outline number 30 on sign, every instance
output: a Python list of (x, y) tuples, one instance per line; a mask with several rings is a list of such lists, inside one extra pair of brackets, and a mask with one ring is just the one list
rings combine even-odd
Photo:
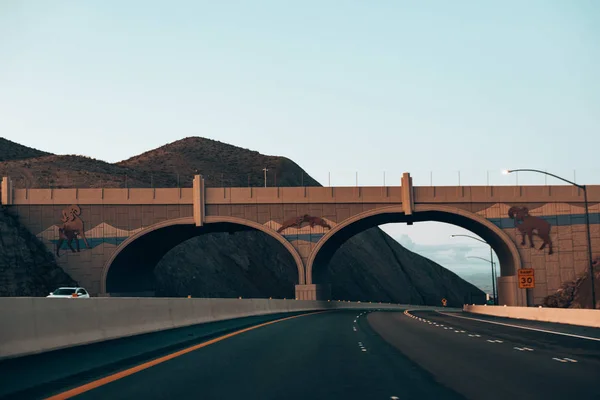
[(530, 268), (526, 269), (518, 269), (519, 288), (524, 289), (534, 288), (535, 286), (535, 282), (534, 269)]

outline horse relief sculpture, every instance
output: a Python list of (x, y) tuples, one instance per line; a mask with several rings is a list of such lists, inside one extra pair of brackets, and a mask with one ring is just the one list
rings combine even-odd
[(60, 257), (60, 249), (65, 239), (69, 248), (74, 252), (76, 251), (71, 244), (75, 238), (77, 252), (80, 252), (79, 240), (78, 239), (80, 235), (88, 249), (91, 248), (88, 243), (87, 238), (85, 237), (83, 220), (79, 216), (81, 213), (81, 208), (77, 205), (71, 205), (62, 210), (62, 219), (61, 217), (62, 224), (59, 228), (59, 238), (56, 249), (56, 253), (57, 257)]
[(508, 214), (509, 218), (514, 219), (515, 227), (522, 233), (522, 240), (521, 245), (526, 245), (525, 235), (527, 235), (530, 243), (530, 247), (534, 248), (533, 237), (534, 233), (542, 239), (543, 243), (539, 249), (543, 250), (548, 244), (549, 250), (548, 254), (553, 254), (553, 248), (550, 236), (551, 225), (542, 218), (529, 215), (529, 211), (527, 207), (516, 207), (514, 206), (509, 209)]
[(331, 229), (331, 227), (323, 218), (311, 216), (307, 214), (303, 214), (305, 215), (294, 218), (289, 219), (283, 222), (282, 226), (276, 232), (280, 233), (286, 229), (294, 227), (301, 228), (303, 223), (308, 223), (311, 229), (315, 226), (322, 226), (320, 227)]

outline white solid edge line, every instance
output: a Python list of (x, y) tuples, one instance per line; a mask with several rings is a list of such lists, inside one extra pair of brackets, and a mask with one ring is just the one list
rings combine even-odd
[(472, 320), (489, 323), (499, 325), (529, 330), (560, 335), (578, 338), (583, 339), (591, 340), (600, 342), (600, 338), (596, 338), (579, 335), (572, 334), (560, 332), (551, 331), (542, 329), (527, 327), (516, 325), (486, 320), (480, 319), (461, 316), (453, 315), (442, 312), (436, 311), (441, 314), (457, 318), (461, 318), (465, 319)]

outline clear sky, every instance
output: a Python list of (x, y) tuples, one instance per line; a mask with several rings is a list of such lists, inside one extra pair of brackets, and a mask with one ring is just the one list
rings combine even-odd
[[(447, 185), (457, 185), (459, 169), (462, 184), (487, 184), (506, 184), (512, 184), (517, 177), (498, 174), (504, 168), (542, 168), (558, 173), (585, 183), (600, 183), (600, 2), (595, 0), (461, 1), (279, 1), (170, 1), (0, 0), (0, 135), (26, 145), (61, 154), (76, 153), (114, 162), (187, 136), (203, 136), (274, 155), (291, 157), (323, 184), (342, 185), (354, 185), (356, 170), (362, 185), (381, 185), (385, 171), (387, 184), (398, 185), (401, 172), (411, 171), (417, 185)], [(416, 244), (445, 246), (454, 242), (447, 237), (462, 230), (434, 223), (385, 229), (396, 237), (407, 233)], [(543, 176), (521, 175), (519, 183), (544, 183)]]

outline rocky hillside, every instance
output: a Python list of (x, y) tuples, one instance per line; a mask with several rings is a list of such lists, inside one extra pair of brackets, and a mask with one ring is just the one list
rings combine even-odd
[[(115, 164), (75, 155), (60, 156), (44, 154), (38, 157), (0, 162), (0, 174), (11, 176), (18, 187), (98, 187), (150, 187), (175, 187), (179, 183), (183, 186), (190, 186), (195, 172), (204, 175), (208, 186), (263, 186), (263, 168), (269, 168), (268, 183), (283, 186), (314, 186), (319, 184), (291, 160), (283, 157), (268, 156), (212, 140), (194, 137), (181, 140)], [(294, 297), (293, 285), (297, 275), (292, 259), (275, 240), (259, 232), (240, 232), (233, 234), (213, 234), (200, 236), (183, 243), (171, 250), (160, 262), (155, 272), (160, 295), (171, 296), (222, 297)], [(315, 282), (331, 283), (333, 297), (346, 300), (408, 302), (415, 304), (438, 304), (443, 296), (449, 300), (449, 305), (459, 306), (472, 296), (483, 298), (483, 292), (437, 264), (407, 250), (378, 228), (374, 228), (350, 239), (338, 250), (326, 268), (315, 272)]]
[(5, 161), (25, 159), (39, 157), (49, 154), (45, 152), (24, 146), (1, 137), (0, 138), (0, 162)]
[(193, 175), (199, 173), (203, 174), (207, 186), (231, 187), (264, 186), (263, 168), (269, 168), (267, 181), (269, 186), (315, 186), (320, 185), (295, 163), (285, 157), (269, 156), (213, 140), (197, 137), (190, 137), (169, 144), (118, 163), (116, 165), (130, 170), (142, 172), (146, 178), (150, 176), (157, 182), (165, 183), (160, 186), (175, 186), (178, 174), (188, 185), (192, 180)]
[[(55, 155), (34, 150), (3, 139), (0, 143), (0, 176), (10, 175), (16, 187), (44, 188), (95, 187), (113, 188), (118, 187), (191, 187), (194, 174), (201, 173), (204, 177), (206, 186), (264, 186), (263, 168), (268, 168), (268, 184), (282, 186), (316, 186), (317, 182), (292, 161), (284, 157), (266, 156), (254, 151), (244, 149), (213, 140), (195, 137), (191, 137), (177, 141), (118, 163), (114, 164), (79, 155)], [(29, 149), (32, 157), (16, 157), (16, 154), (26, 154), (24, 149)], [(5, 154), (14, 156), (1, 158)]]
[(55, 263), (54, 257), (38, 239), (30, 232), (19, 224), (15, 217), (11, 216), (3, 207), (0, 211), (0, 296), (43, 296), (60, 286), (77, 284)]
[[(558, 291), (544, 299), (543, 305), (547, 307), (558, 308), (589, 308), (590, 306), (592, 297), (589, 273), (589, 268), (586, 273), (582, 274), (579, 278), (571, 282), (564, 283)], [(600, 308), (600, 257), (597, 257), (594, 261), (595, 286), (596, 304), (596, 308)]]

